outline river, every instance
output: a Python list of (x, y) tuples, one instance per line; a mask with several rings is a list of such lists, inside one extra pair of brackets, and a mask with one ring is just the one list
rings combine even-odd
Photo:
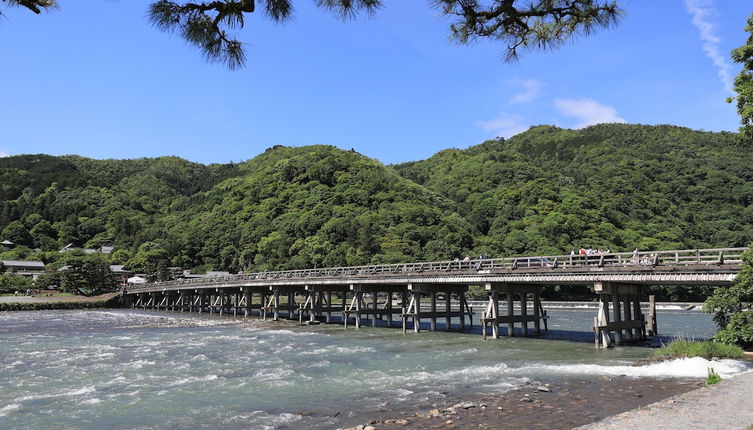
[[(124, 310), (0, 312), (0, 428), (5, 429), (188, 429), (199, 428), (252, 429), (298, 428), (327, 429), (359, 424), (374, 410), (399, 403), (403, 407), (441, 400), (450, 394), (461, 397), (465, 393), (501, 393), (528, 383), (540, 383), (575, 377), (586, 378), (608, 375), (673, 378), (705, 377), (709, 366), (725, 377), (750, 369), (749, 363), (727, 360), (713, 363), (700, 359), (670, 361), (639, 367), (630, 364), (653, 353), (653, 348), (631, 346), (596, 351), (589, 329), (594, 309), (550, 308), (549, 332), (540, 338), (510, 338), (482, 341), (480, 334), (433, 332), (403, 335), (399, 328), (367, 328), (345, 330), (339, 325), (299, 326), (287, 323), (264, 323), (259, 320), (205, 315)], [(715, 331), (709, 315), (700, 311), (659, 310), (659, 330), (668, 337), (707, 338)]]

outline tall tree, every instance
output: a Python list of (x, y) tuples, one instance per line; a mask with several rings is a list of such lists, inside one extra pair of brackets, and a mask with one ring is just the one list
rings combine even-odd
[(94, 295), (100, 294), (114, 290), (116, 286), (113, 275), (108, 263), (102, 258), (98, 256), (74, 256), (66, 259), (67, 267), (60, 275), (60, 286), (66, 291), (83, 291)]
[[(516, 60), (520, 48), (551, 49), (558, 47), (575, 35), (588, 34), (597, 29), (608, 27), (617, 22), (623, 13), (617, 0), (432, 0), (435, 7), (454, 20), (450, 28), (453, 39), (461, 43), (469, 43), (479, 38), (489, 38), (507, 43), (506, 60)], [(282, 22), (291, 19), (294, 9), (292, 0), (242, 0), (186, 1), (159, 0), (151, 3), (148, 14), (149, 20), (159, 29), (169, 32), (178, 32), (185, 40), (199, 48), (208, 60), (224, 63), (231, 69), (243, 67), (246, 61), (243, 43), (228, 34), (228, 30), (243, 28), (247, 16), (258, 11), (274, 21)], [(372, 15), (382, 7), (382, 0), (316, 0), (318, 6), (331, 12), (341, 19), (350, 19), (362, 13)], [(55, 6), (56, 0), (0, 0), (4, 4), (26, 7), (36, 13)]]
[(744, 140), (748, 142), (753, 142), (753, 14), (748, 18), (745, 31), (749, 33), (749, 37), (743, 45), (733, 50), (731, 55), (734, 62), (742, 64), (742, 69), (736, 77), (734, 81), (734, 89), (738, 94), (736, 97), (728, 99), (728, 103), (736, 100), (738, 114), (740, 115), (742, 125), (740, 131)]
[(748, 251), (743, 254), (743, 268), (736, 277), (734, 285), (730, 287), (720, 287), (716, 288), (713, 295), (706, 300), (703, 307), (705, 311), (713, 314), (713, 318), (720, 330), (715, 336), (715, 340), (726, 343), (738, 344), (745, 347), (753, 346), (753, 251)]

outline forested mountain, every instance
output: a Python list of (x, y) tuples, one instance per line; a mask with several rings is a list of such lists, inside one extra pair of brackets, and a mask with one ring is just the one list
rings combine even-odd
[(0, 158), (0, 224), (4, 229), (1, 237), (17, 244), (51, 251), (70, 243), (81, 246), (113, 243), (126, 250), (159, 236), (159, 217), (179, 198), (193, 195), (209, 189), (227, 177), (237, 174), (237, 165), (213, 165), (207, 166), (173, 157), (162, 157), (154, 159), (119, 160), (95, 160), (74, 156), (55, 157), (44, 155), (23, 155)]
[[(95, 160), (74, 156), (26, 155), (0, 158), (0, 239), (22, 244), (3, 258), (58, 259), (57, 249), (71, 242), (79, 246), (115, 245), (112, 262), (128, 264), (134, 271), (156, 273), (156, 265), (211, 270), (258, 270), (453, 258), (484, 253), (496, 256), (516, 254), (565, 253), (582, 246), (624, 250), (747, 245), (753, 241), (753, 154), (736, 143), (735, 134), (700, 132), (678, 127), (607, 124), (574, 131), (541, 125), (508, 140), (491, 140), (465, 150), (443, 150), (427, 160), (388, 166), (355, 153), (327, 146), (274, 147), (245, 163), (207, 166), (172, 157), (130, 160)], [(33, 253), (35, 247), (47, 252)]]
[(671, 126), (649, 126), (618, 124), (603, 124), (580, 130), (565, 130), (548, 126), (535, 127), (509, 140), (488, 141), (465, 150), (445, 150), (426, 160), (393, 166), (400, 174), (453, 200), (455, 209), (474, 227), (476, 248), (497, 255), (536, 253), (562, 253), (581, 246), (616, 250), (689, 248), (716, 246), (748, 246), (753, 240), (753, 158), (748, 147), (737, 145), (734, 133), (712, 133)]

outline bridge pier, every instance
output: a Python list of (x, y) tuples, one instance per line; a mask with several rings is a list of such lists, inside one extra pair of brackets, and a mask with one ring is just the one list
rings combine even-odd
[[(417, 333), (421, 331), (421, 318), (430, 318), (430, 331), (437, 331), (437, 318), (444, 318), (446, 323), (445, 331), (451, 331), (451, 321), (453, 317), (459, 318), (459, 325), (461, 330), (465, 329), (465, 319), (468, 315), (471, 328), (473, 325), (472, 310), (468, 305), (465, 295), (468, 289), (468, 285), (426, 284), (408, 284), (407, 290), (410, 294), (410, 300), (402, 313), (403, 333), (408, 333), (408, 320), (412, 318), (413, 331)], [(425, 312), (422, 307), (422, 296), (429, 296), (429, 312)], [(456, 311), (452, 309), (452, 294), (457, 296), (460, 308)], [(444, 309), (439, 309), (437, 297), (438, 294), (443, 294), (445, 298), (444, 303)]]
[[(507, 323), (507, 336), (511, 337), (515, 336), (515, 323), (520, 323), (523, 336), (528, 336), (528, 322), (534, 322), (534, 330), (537, 335), (541, 333), (541, 322), (542, 320), (546, 331), (548, 327), (547, 323), (548, 317), (542, 306), (540, 296), (544, 286), (529, 284), (487, 283), (483, 286), (489, 293), (489, 301), (481, 318), (483, 338), (487, 337), (489, 328), (491, 328), (493, 338), (497, 339), (500, 335), (500, 324)], [(499, 303), (500, 295), (505, 297), (507, 307), (506, 315), (501, 315)], [(520, 314), (515, 315), (515, 295), (520, 300)], [(529, 296), (531, 294), (532, 314), (529, 314)]]
[(626, 342), (631, 342), (646, 339), (646, 323), (641, 308), (640, 301), (643, 294), (643, 285), (606, 282), (594, 282), (594, 292), (599, 295), (599, 309), (594, 321), (593, 329), (595, 334), (595, 347), (608, 347), (613, 343), (610, 334), (614, 333), (614, 344), (618, 346), (622, 345)]
[[(273, 315), (273, 320), (278, 321), (281, 309), (287, 311), (287, 319), (295, 319), (295, 313), (300, 311), (298, 304), (296, 300), (297, 293), (305, 291), (305, 285), (282, 285), (269, 287), (271, 294), (265, 305), (262, 308), (262, 314), (265, 321), (267, 312), (271, 312)], [(286, 300), (285, 307), (281, 306), (280, 296), (285, 296)]]
[[(352, 284), (349, 288), (353, 293), (353, 297), (343, 311), (343, 320), (346, 330), (350, 316), (354, 317), (356, 328), (360, 328), (364, 317), (370, 320), (371, 326), (375, 327), (377, 324), (377, 319), (383, 319), (386, 315), (388, 327), (393, 324), (393, 315), (402, 313), (402, 309), (405, 305), (404, 301), (401, 302), (401, 306), (398, 308), (393, 307), (393, 297), (395, 293), (400, 293), (401, 301), (405, 296), (406, 290), (406, 286), (402, 285), (372, 285)], [(379, 303), (379, 296), (381, 293), (385, 298), (384, 303)], [(371, 298), (370, 303), (365, 300), (365, 294), (371, 294)], [(343, 299), (345, 305), (346, 294), (344, 292)]]
[(207, 306), (208, 301), (206, 291), (202, 289), (199, 293), (199, 298), (198, 303), (199, 301), (198, 312), (200, 313), (204, 312), (204, 311)]
[[(269, 291), (269, 287), (253, 287), (247, 286), (239, 289), (238, 293), (236, 296), (236, 307), (239, 313), (242, 311), (245, 317), (249, 317), (253, 315), (253, 310), (259, 310), (261, 317), (264, 312), (263, 308), (265, 304), (266, 295)], [(258, 303), (254, 303), (254, 295), (258, 295), (260, 299)]]
[[(334, 312), (344, 313), (346, 309), (346, 294), (349, 286), (328, 286), (306, 285), (305, 289), (307, 293), (306, 300), (299, 310), (299, 320), (302, 324), (305, 313), (308, 318), (310, 323), (317, 321), (317, 318), (324, 318), (326, 323), (330, 323), (332, 314)], [(339, 306), (335, 306), (332, 302), (333, 292), (341, 294), (342, 302)]]

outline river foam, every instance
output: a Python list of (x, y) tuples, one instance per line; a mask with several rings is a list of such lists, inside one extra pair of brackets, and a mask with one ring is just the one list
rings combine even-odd
[(658, 362), (640, 366), (626, 365), (567, 364), (559, 365), (541, 364), (522, 367), (515, 369), (515, 373), (528, 373), (537, 372), (578, 375), (594, 375), (615, 376), (663, 378), (705, 378), (711, 368), (723, 378), (729, 378), (753, 370), (753, 364), (745, 361), (725, 359), (721, 360), (709, 360), (699, 357), (694, 358), (683, 358)]

